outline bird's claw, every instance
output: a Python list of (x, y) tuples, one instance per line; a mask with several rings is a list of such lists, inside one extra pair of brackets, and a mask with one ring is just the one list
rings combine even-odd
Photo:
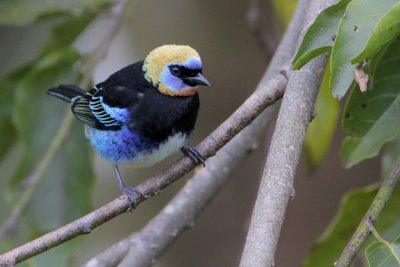
[(204, 158), (195, 148), (189, 147), (182, 147), (181, 150), (185, 156), (189, 157), (193, 163), (197, 165), (200, 164), (202, 164), (204, 168), (205, 166), (205, 162)]
[(131, 209), (133, 209), (133, 210), (137, 207), (138, 203), (138, 201), (142, 196), (142, 195), (136, 188), (127, 186), (122, 186), (120, 189), (123, 194), (126, 195), (131, 203)]

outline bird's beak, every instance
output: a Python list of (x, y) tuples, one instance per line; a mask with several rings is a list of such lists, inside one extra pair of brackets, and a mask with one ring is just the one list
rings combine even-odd
[(199, 73), (198, 74), (198, 75), (194, 77), (187, 77), (183, 78), (183, 81), (189, 85), (192, 86), (202, 85), (205, 86), (210, 86), (210, 85), (209, 81), (205, 78), (203, 74)]

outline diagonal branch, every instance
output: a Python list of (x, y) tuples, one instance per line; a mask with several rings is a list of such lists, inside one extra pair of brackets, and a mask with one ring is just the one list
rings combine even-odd
[[(124, 196), (118, 198), (102, 207), (75, 221), (56, 230), (1, 255), (0, 256), (0, 265), (13, 265), (24, 260), (41, 253), (77, 236), (88, 233), (96, 227), (113, 218), (131, 209), (130, 201)], [(204, 140), (197, 146), (197, 150), (206, 158), (214, 156), (218, 150), (228, 142), (245, 127), (251, 123), (263, 110), (277, 101), (282, 98), (287, 82), (287, 78), (286, 71), (283, 70), (266, 84), (263, 89), (254, 93), (225, 121)], [(195, 167), (194, 163), (189, 159), (185, 157), (179, 160), (174, 164), (157, 175), (150, 178), (135, 188), (142, 194), (135, 199), (137, 204), (157, 194), (163, 189), (184, 175)]]
[(378, 192), (365, 215), (353, 235), (344, 249), (341, 254), (338, 260), (334, 265), (338, 267), (343, 267), (350, 266), (360, 249), (362, 245), (369, 235), (371, 226), (373, 227), (374, 222), (382, 211), (389, 199), (395, 187), (400, 181), (400, 158), (394, 167), (391, 174), (386, 177), (383, 181)]
[[(276, 104), (263, 112), (260, 116), (222, 148), (215, 157), (208, 160), (206, 166), (194, 175), (168, 205), (141, 230), (118, 242), (90, 260), (85, 266), (109, 267), (115, 266), (130, 252), (121, 264), (133, 267), (138, 266), (149, 266), (153, 261), (161, 256), (166, 250), (184, 231), (188, 229), (205, 206), (230, 179), (235, 168), (256, 146), (261, 136), (262, 130), (275, 112)], [(266, 82), (279, 72), (278, 67), (288, 62), (294, 53), (295, 47), (298, 40), (305, 11), (308, 5), (309, 0), (301, 0), (290, 24), (267, 70), (256, 89), (261, 91)]]
[[(328, 57), (319, 57), (303, 67), (300, 71), (292, 72), (280, 109), (274, 133), (272, 139), (256, 201), (254, 208), (248, 233), (240, 264), (241, 267), (250, 267), (273, 266), (275, 252), (288, 201), (294, 194), (293, 181), (301, 152), (307, 127), (312, 118), (316, 97)], [(312, 0), (308, 8), (303, 29), (303, 33), (322, 10), (336, 1)]]

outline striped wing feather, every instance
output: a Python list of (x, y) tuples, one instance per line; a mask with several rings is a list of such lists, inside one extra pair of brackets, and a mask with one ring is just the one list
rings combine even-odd
[(72, 111), (75, 116), (84, 123), (89, 126), (96, 129), (103, 130), (117, 130), (124, 124), (110, 116), (104, 108), (104, 105), (108, 105), (105, 103), (103, 103), (103, 96), (101, 95), (102, 91), (101, 89), (93, 88), (86, 95), (82, 97), (78, 100), (72, 105)]

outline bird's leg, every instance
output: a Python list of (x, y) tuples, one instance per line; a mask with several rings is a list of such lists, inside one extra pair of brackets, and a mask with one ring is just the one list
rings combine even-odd
[(117, 165), (113, 165), (113, 168), (116, 174), (118, 181), (119, 187), (122, 193), (127, 196), (132, 204), (133, 209), (135, 209), (138, 203), (137, 204), (137, 199), (139, 199), (141, 195), (141, 193), (137, 191), (134, 187), (125, 186), (123, 182)]
[(204, 158), (196, 149), (188, 146), (185, 146), (181, 148), (182, 153), (191, 159), (193, 163), (197, 164), (195, 165), (202, 164), (205, 168), (205, 163)]

